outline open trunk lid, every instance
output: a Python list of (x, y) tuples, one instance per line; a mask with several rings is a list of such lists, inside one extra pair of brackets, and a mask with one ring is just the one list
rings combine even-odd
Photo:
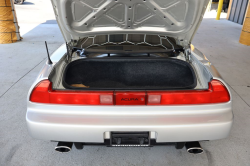
[(77, 41), (84, 37), (97, 35), (116, 34), (144, 34), (161, 35), (171, 37), (173, 37), (179, 45), (185, 47), (189, 46), (194, 34), (198, 27), (201, 21), (209, 0), (51, 0), (52, 2), (58, 24), (64, 37), (67, 42), (74, 40)]

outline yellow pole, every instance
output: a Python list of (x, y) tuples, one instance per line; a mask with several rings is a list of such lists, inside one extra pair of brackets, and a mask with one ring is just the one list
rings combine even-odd
[(220, 15), (222, 10), (223, 4), (223, 0), (219, 0), (218, 8), (217, 11), (217, 15), (216, 20), (220, 20)]
[(246, 12), (244, 21), (242, 30), (239, 41), (240, 43), (246, 45), (250, 46), (250, 2), (248, 2), (247, 12), (246, 10)]
[(0, 0), (0, 44), (11, 43), (13, 43), (22, 39), (20, 36), (19, 31), (19, 29), (16, 16), (14, 2), (13, 4), (13, 0)]

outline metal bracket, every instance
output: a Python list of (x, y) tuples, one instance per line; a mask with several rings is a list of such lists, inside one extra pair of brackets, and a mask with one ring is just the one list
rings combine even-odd
[(191, 60), (191, 48), (189, 44), (189, 47), (184, 49), (184, 52), (187, 63), (188, 62), (192, 61)]
[(70, 44), (66, 42), (67, 56), (67, 60), (69, 63), (72, 57), (72, 52), (73, 48), (69, 45)]
[[(128, 36), (133, 34), (122, 34), (125, 35), (125, 40), (121, 42), (111, 42), (110, 39), (110, 34), (107, 34), (107, 41), (103, 43), (97, 44), (95, 38), (98, 36), (92, 36), (86, 37), (86, 39), (81, 42), (80, 46), (83, 48), (87, 49), (95, 46), (97, 47), (109, 44), (112, 45), (120, 45), (124, 44), (137, 45), (145, 45), (155, 47), (161, 47), (165, 49), (166, 50), (170, 50), (170, 48), (168, 48), (164, 45), (162, 41), (165, 40), (170, 44), (172, 48), (171, 49), (174, 53), (175, 51), (174, 44), (171, 42), (167, 36), (165, 36), (155, 35), (159, 37), (159, 41), (161, 41), (157, 44), (151, 44), (146, 41), (147, 36), (148, 36), (147, 34), (143, 34), (143, 41), (137, 43), (135, 42), (129, 41), (129, 37)], [(90, 43), (87, 42), (91, 41), (90, 42)], [(89, 44), (86, 44), (87, 43)]]
[(76, 50), (76, 53), (81, 57), (86, 57), (85, 53), (85, 49), (81, 49), (83, 50)]

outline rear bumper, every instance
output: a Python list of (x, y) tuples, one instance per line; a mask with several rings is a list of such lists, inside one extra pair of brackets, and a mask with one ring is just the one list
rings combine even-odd
[(55, 105), (47, 105), (28, 102), (28, 107), (26, 117), (27, 124), (30, 135), (36, 138), (46, 140), (77, 142), (90, 142), (103, 143), (107, 135), (110, 131), (148, 131), (156, 133), (156, 142), (181, 142), (207, 140), (213, 140), (225, 138), (229, 135), (233, 120), (232, 106), (231, 102), (220, 104), (191, 106), (193, 105), (175, 106), (77, 106)]

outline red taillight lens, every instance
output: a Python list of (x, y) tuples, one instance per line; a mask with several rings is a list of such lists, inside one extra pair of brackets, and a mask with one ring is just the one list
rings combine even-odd
[(226, 88), (220, 81), (216, 80), (212, 80), (209, 84), (209, 89), (207, 90), (200, 90), (172, 91), (158, 91), (152, 92), (154, 91), (147, 91), (148, 99), (147, 105), (172, 105), (193, 104), (203, 104), (220, 103), (227, 102), (230, 100), (230, 96)]
[(172, 105), (195, 104), (207, 104), (228, 102), (231, 98), (227, 89), (220, 81), (216, 80), (212, 80), (209, 84), (209, 90), (189, 90), (167, 91), (153, 91), (141, 92), (133, 91), (128, 92), (106, 91), (60, 91), (52, 90), (52, 83), (48, 80), (43, 80), (37, 84), (37, 85), (33, 90), (30, 97), (30, 101), (40, 103), (63, 104), (91, 105)]
[(211, 82), (213, 94), (212, 92), (211, 101), (211, 103), (217, 103), (228, 102), (230, 100), (230, 96), (228, 91), (227, 89), (220, 81), (216, 80), (212, 80)]
[(68, 104), (87, 105), (113, 105), (113, 92), (90, 92), (72, 91), (51, 91), (50, 94), (50, 103), (57, 104)]
[(49, 92), (51, 89), (52, 84), (51, 83), (49, 80), (44, 80), (40, 82), (39, 82), (33, 90), (30, 97), (30, 101), (34, 102), (43, 103), (50, 103), (50, 97)]
[(104, 92), (96, 91), (68, 91), (58, 91), (52, 90), (52, 83), (48, 80), (43, 80), (34, 88), (30, 97), (30, 101), (40, 103), (64, 104), (68, 104), (89, 105), (113, 105), (113, 92), (111, 91), (102, 91)]

